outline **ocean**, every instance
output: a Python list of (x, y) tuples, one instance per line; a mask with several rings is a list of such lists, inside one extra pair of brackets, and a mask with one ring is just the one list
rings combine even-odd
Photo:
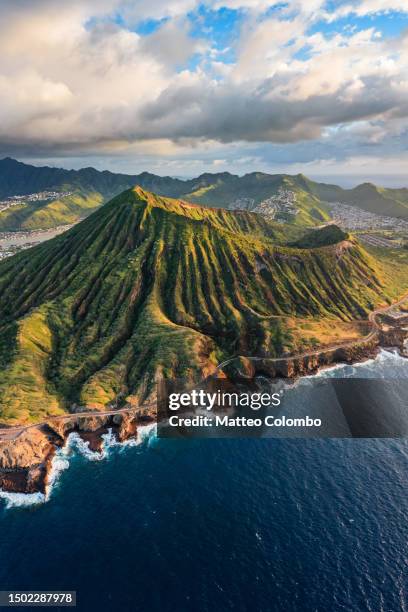
[[(203, 612), (233, 611), (324, 612), (352, 611), (393, 612), (408, 610), (408, 442), (404, 439), (219, 439), (163, 440), (146, 430), (140, 444), (123, 446), (108, 444), (103, 460), (97, 460), (78, 439), (71, 438), (71, 453), (59, 456), (49, 500), (5, 495), (0, 501), (0, 590), (77, 590), (77, 609), (86, 611)], [(320, 373), (322, 377), (338, 376), (383, 377), (408, 374), (408, 362), (394, 354), (383, 352), (378, 359), (355, 366), (342, 366)]]

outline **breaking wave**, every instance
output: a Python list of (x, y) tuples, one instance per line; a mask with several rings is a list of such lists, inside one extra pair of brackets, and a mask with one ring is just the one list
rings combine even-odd
[(3, 500), (6, 509), (28, 507), (46, 503), (52, 496), (59, 482), (61, 474), (70, 467), (70, 460), (75, 456), (81, 456), (90, 461), (101, 461), (108, 458), (113, 449), (125, 450), (126, 448), (135, 447), (142, 445), (150, 445), (156, 434), (156, 424), (154, 423), (138, 428), (137, 438), (127, 440), (123, 442), (119, 442), (110, 428), (107, 433), (102, 435), (102, 447), (101, 452), (92, 451), (89, 447), (89, 442), (83, 440), (78, 433), (74, 432), (69, 435), (63, 448), (57, 450), (52, 460), (51, 469), (49, 473), (47, 486), (45, 494), (39, 492), (30, 494), (20, 493), (13, 493), (0, 490), (0, 500)]
[(7, 509), (15, 507), (27, 507), (44, 503), (46, 500), (46, 496), (41, 493), (26, 494), (22, 493), (11, 493), (0, 490), (0, 499), (5, 502), (5, 508)]

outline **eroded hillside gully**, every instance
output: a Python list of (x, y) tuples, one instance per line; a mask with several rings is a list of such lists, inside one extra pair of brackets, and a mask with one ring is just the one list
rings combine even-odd
[[(31, 494), (36, 493), (46, 493), (52, 471), (53, 459), (57, 451), (66, 445), (70, 435), (75, 433), (85, 442), (91, 452), (102, 453), (104, 439), (107, 434), (113, 435), (119, 443), (138, 438), (141, 430), (156, 422), (156, 406), (154, 402), (140, 407), (130, 406), (117, 410), (101, 413), (87, 412), (51, 418), (42, 424), (20, 428), (0, 428), (0, 481), (1, 489), (6, 492)], [(265, 357), (239, 357), (228, 360), (218, 366), (212, 376), (222, 375), (232, 380), (243, 379), (252, 380), (259, 374), (266, 375), (271, 378), (290, 378), (316, 373), (319, 369), (339, 363), (357, 363), (376, 356), (381, 347), (397, 348), (401, 356), (406, 356), (404, 343), (408, 335), (408, 315), (401, 317), (391, 325), (383, 326), (378, 321), (378, 315), (383, 314), (404, 302), (408, 296), (404, 298), (392, 306), (373, 312), (370, 317), (372, 329), (366, 337), (360, 340), (303, 354), (294, 355), (279, 359), (269, 359)]]
[[(53, 459), (73, 435), (80, 438), (93, 453), (101, 453), (107, 432), (121, 443), (139, 437), (143, 427), (154, 426), (156, 419), (155, 381), (168, 378), (194, 380), (221, 377), (234, 381), (265, 375), (271, 379), (300, 377), (339, 362), (352, 363), (374, 357), (381, 347), (397, 347), (403, 355), (408, 312), (401, 306), (407, 295), (396, 302), (396, 267), (366, 251), (356, 239), (332, 225), (305, 231), (270, 221), (255, 213), (209, 208), (158, 196), (137, 187), (124, 192), (66, 233), (0, 263), (0, 479), (1, 490), (19, 493), (45, 493), (52, 477)], [(313, 321), (363, 322), (370, 329), (363, 338), (346, 341), (325, 340), (323, 334), (315, 350), (301, 351), (305, 345), (293, 343), (287, 320), (308, 325)], [(394, 301), (393, 306), (377, 307)], [(223, 355), (232, 357), (221, 362)]]

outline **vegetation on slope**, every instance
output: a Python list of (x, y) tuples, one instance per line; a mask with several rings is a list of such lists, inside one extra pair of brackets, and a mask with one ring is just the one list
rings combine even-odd
[(253, 209), (263, 201), (277, 194), (281, 189), (292, 191), (296, 194), (297, 215), (286, 215), (284, 220), (299, 226), (315, 226), (331, 218), (325, 202), (339, 201), (358, 206), (370, 211), (400, 217), (408, 217), (408, 189), (385, 189), (366, 183), (348, 191), (337, 186), (314, 182), (301, 174), (293, 176), (280, 174), (276, 175), (254, 172), (240, 177), (227, 172), (215, 174), (206, 173), (194, 179), (182, 180), (171, 177), (160, 177), (146, 172), (136, 175), (115, 174), (107, 171), (100, 172), (92, 168), (85, 168), (78, 171), (55, 168), (30, 166), (7, 158), (0, 161), (0, 199), (13, 195), (24, 195), (45, 190), (70, 191), (70, 195), (55, 201), (25, 202), (0, 213), (0, 231), (9, 230), (50, 228), (59, 225), (73, 223), (87, 216), (103, 203), (135, 184), (139, 184), (145, 189), (168, 197), (181, 198), (206, 206)]
[(112, 173), (108, 171), (100, 172), (92, 168), (86, 168), (79, 170), (69, 170), (51, 167), (38, 167), (22, 163), (10, 158), (0, 159), (0, 199), (15, 195), (25, 195), (42, 191), (56, 189), (63, 191), (68, 187), (89, 192), (116, 193), (125, 189), (134, 183), (134, 176)]
[(336, 225), (331, 224), (315, 230), (312, 230), (308, 232), (298, 240), (292, 243), (291, 246), (301, 248), (315, 248), (332, 245), (348, 239), (349, 235), (343, 231)]
[(32, 422), (78, 405), (102, 409), (129, 396), (144, 399), (153, 395), (157, 377), (198, 377), (211, 371), (217, 363), (232, 355), (278, 355), (293, 349), (293, 335), (285, 320), (299, 317), (313, 321), (328, 317), (345, 322), (363, 318), (385, 295), (382, 268), (352, 239), (331, 246), (304, 249), (289, 247), (287, 243), (299, 239), (299, 229), (266, 221), (262, 216), (242, 211), (237, 213), (194, 206), (181, 201), (165, 199), (136, 188), (125, 192), (69, 231), (51, 240), (3, 261), (0, 265), (0, 421), (5, 422)]
[(207, 183), (212, 175), (204, 175), (205, 178), (197, 179), (198, 188), (183, 196), (193, 202), (212, 206), (215, 202), (226, 208), (234, 208), (239, 207), (238, 202), (243, 199), (252, 200), (251, 210), (263, 201), (277, 194), (281, 189), (291, 191), (296, 194), (296, 206), (300, 212), (295, 216), (289, 214), (286, 220), (300, 226), (311, 226), (326, 220), (330, 218), (325, 206), (321, 204), (320, 200), (306, 189), (296, 176), (284, 175), (272, 175), (256, 172), (242, 176), (227, 175), (217, 179), (212, 178), (213, 183), (204, 188), (203, 181)]
[(388, 189), (380, 187), (370, 183), (364, 183), (352, 189), (343, 189), (335, 185), (327, 185), (311, 181), (305, 177), (305, 182), (308, 190), (322, 201), (333, 202), (340, 202), (361, 208), (362, 209), (377, 214), (400, 218), (408, 218), (408, 189)]
[(136, 182), (132, 176), (98, 171), (92, 168), (87, 168), (77, 171), (46, 167), (35, 167), (7, 158), (0, 161), (0, 200), (15, 195), (25, 195), (47, 191), (56, 191), (70, 194), (63, 197), (52, 200), (35, 201), (23, 200), (18, 204), (0, 212), (0, 231), (32, 230), (53, 228), (59, 225), (73, 224), (87, 216), (102, 204), (131, 186)]
[(78, 192), (52, 201), (25, 202), (15, 205), (0, 213), (0, 231), (31, 230), (48, 229), (63, 225), (73, 224), (84, 218), (103, 204), (104, 198), (101, 193), (93, 192), (82, 194)]

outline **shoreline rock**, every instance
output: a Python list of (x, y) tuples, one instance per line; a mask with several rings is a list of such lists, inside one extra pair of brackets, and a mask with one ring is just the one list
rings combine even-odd
[[(19, 493), (45, 493), (47, 485), (53, 457), (57, 449), (63, 447), (70, 433), (77, 432), (93, 452), (101, 452), (103, 440), (102, 436), (111, 429), (119, 442), (123, 442), (136, 436), (139, 427), (156, 421), (156, 411), (151, 409), (134, 413), (131, 406), (128, 413), (124, 412), (107, 416), (103, 412), (84, 417), (73, 415), (68, 419), (52, 421), (22, 432), (16, 439), (0, 439), (0, 488), (5, 491)], [(404, 335), (394, 329), (390, 335), (375, 335), (370, 339), (341, 347), (325, 349), (310, 355), (289, 357), (280, 359), (238, 357), (225, 366), (218, 372), (218, 376), (228, 378), (232, 381), (253, 381), (256, 376), (263, 375), (271, 379), (282, 378), (292, 378), (314, 374), (324, 368), (343, 363), (358, 363), (377, 356), (381, 346), (397, 348), (402, 356), (406, 356), (403, 351)]]
[(118, 413), (112, 416), (107, 416), (102, 413), (89, 417), (74, 417), (64, 420), (51, 422), (34, 427), (22, 432), (17, 438), (0, 440), (0, 489), (6, 492), (17, 493), (46, 493), (53, 458), (57, 450), (65, 445), (69, 434), (76, 432), (84, 441), (89, 443), (89, 449), (94, 452), (102, 452), (103, 437), (110, 429), (120, 443), (137, 436), (138, 428), (156, 420), (155, 415), (150, 412), (141, 415), (137, 414)]
[[(334, 348), (318, 352), (314, 354), (273, 359), (260, 357), (255, 359), (244, 357), (238, 357), (222, 368), (221, 374), (235, 381), (252, 380), (257, 376), (263, 375), (271, 379), (282, 378), (295, 378), (299, 376), (312, 375), (327, 367), (337, 364), (349, 364), (358, 363), (377, 356), (381, 347), (377, 339), (374, 338), (359, 345)], [(402, 347), (390, 344), (385, 346), (394, 346), (402, 353)]]

